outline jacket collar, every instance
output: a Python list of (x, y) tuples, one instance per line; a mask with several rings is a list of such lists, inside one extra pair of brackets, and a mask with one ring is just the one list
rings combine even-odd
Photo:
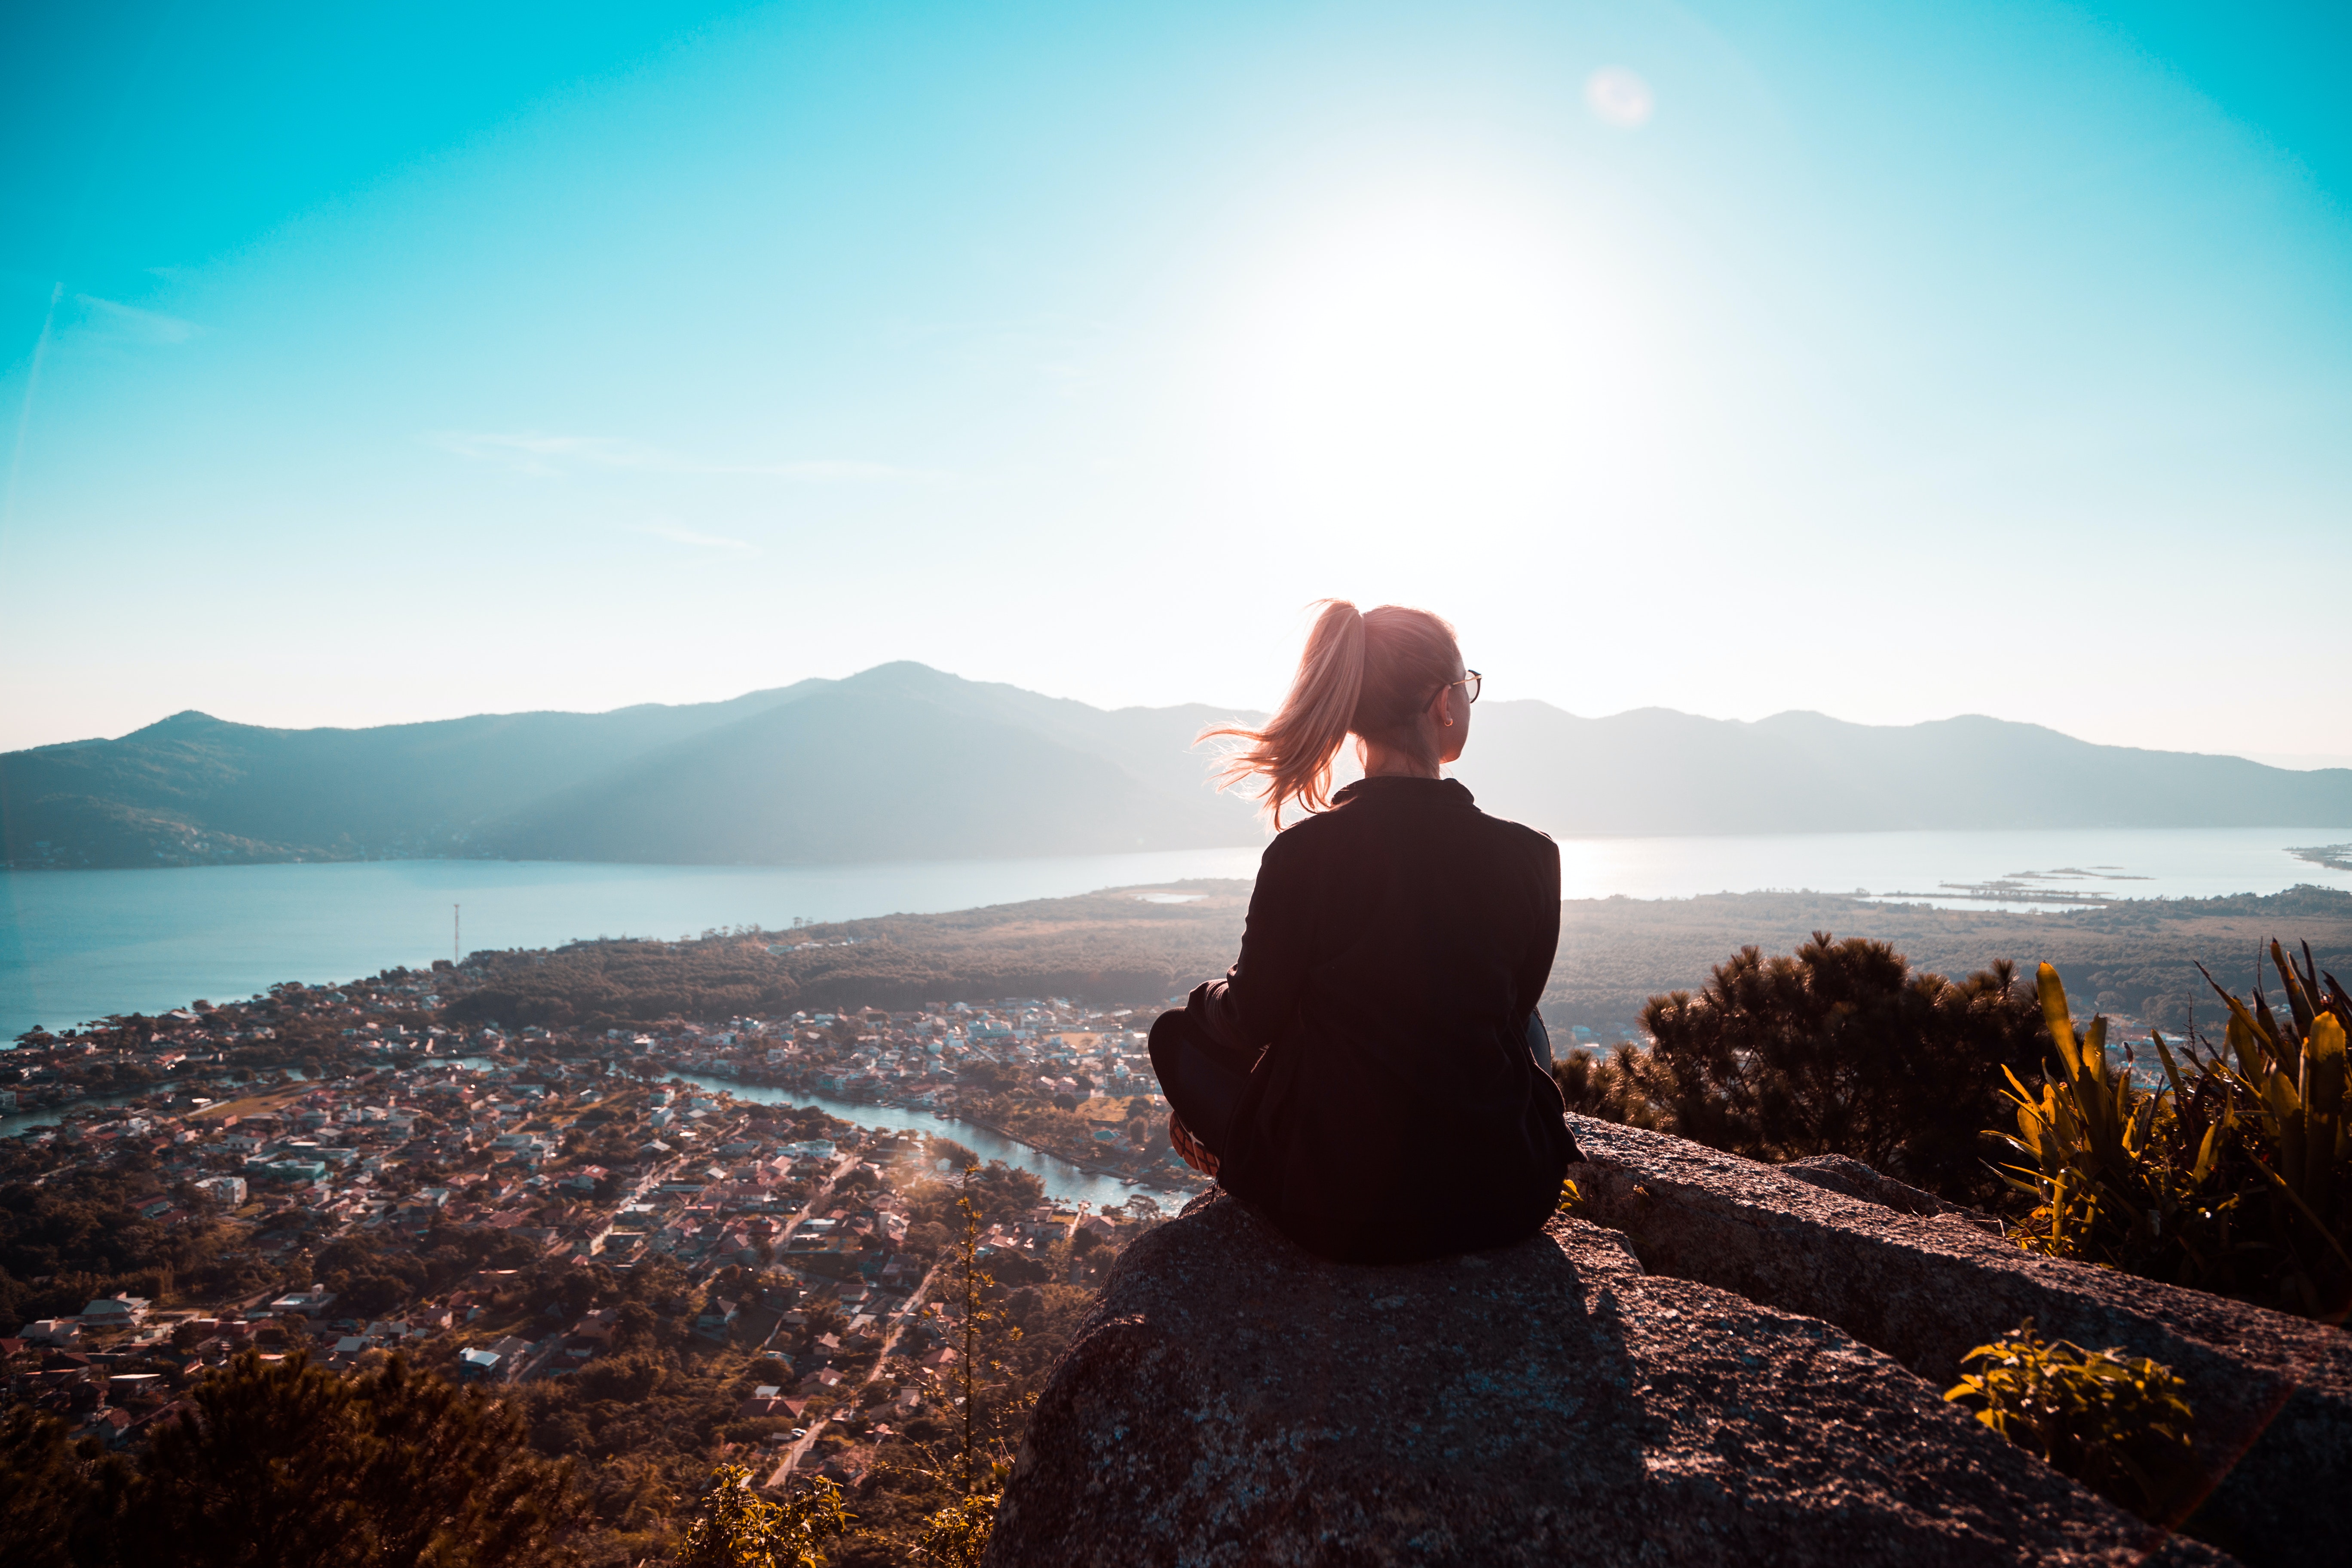
[(1335, 807), (1359, 798), (1376, 798), (1402, 803), (1436, 802), (1472, 806), (1475, 801), (1471, 792), (1456, 779), (1430, 779), (1396, 775), (1360, 778), (1335, 794), (1331, 798)]

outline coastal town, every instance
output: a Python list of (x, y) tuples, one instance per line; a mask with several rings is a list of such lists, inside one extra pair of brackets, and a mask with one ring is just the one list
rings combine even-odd
[[(912, 1508), (971, 1400), (1013, 1409), (1075, 1322), (1110, 1258), (1202, 1184), (1168, 1151), (1139, 1013), (1042, 998), (688, 1021), (593, 1031), (455, 1022), (470, 975), (447, 963), (334, 986), (280, 985), (247, 1000), (26, 1035), (0, 1062), (17, 1135), (0, 1140), (0, 1347), (7, 1403), (50, 1411), (108, 1448), (134, 1451), (188, 1412), (194, 1385), (248, 1352), (354, 1373), (404, 1361), (521, 1403), (541, 1451), (580, 1462), (608, 1557), (659, 1544), (670, 1508), (717, 1462), (747, 1465), (774, 1489), (822, 1476), (886, 1520), (899, 1492)], [(1056, 1156), (1054, 1167), (1118, 1199), (1056, 1200), (1035, 1171), (981, 1159), (953, 1134), (982, 1130)]]

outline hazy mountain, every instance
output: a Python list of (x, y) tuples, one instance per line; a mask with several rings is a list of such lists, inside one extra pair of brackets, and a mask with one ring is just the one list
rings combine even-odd
[(1769, 833), (1981, 828), (2352, 826), (2352, 769), (2292, 773), (2238, 758), (2095, 745), (2042, 727), (1972, 715), (1900, 727), (1864, 726), (1798, 710), (1751, 722), (1702, 719), (1659, 708), (1584, 720), (1538, 701), (1482, 703), (1460, 773), (1487, 808), (1560, 836)]
[(1191, 847), (1254, 842), (1258, 836), (1248, 804), (1210, 792), (1205, 756), (1186, 752), (1193, 734), (1218, 715), (1202, 707), (1106, 711), (901, 663), (806, 689), (795, 700), (637, 758), (548, 795), (486, 830), (491, 846), (516, 858), (697, 863), (776, 863), (1008, 857)]
[[(1228, 711), (1202, 705), (1111, 711), (900, 663), (709, 704), (635, 707), (602, 714), (529, 713), (358, 730), (278, 731), (183, 713), (116, 740), (77, 742), (0, 755), (0, 831), (15, 865), (114, 866), (444, 855), (684, 863), (799, 863), (1039, 855), (1252, 844), (1263, 837), (1248, 802), (1212, 793), (1191, 736)], [(1563, 836), (2002, 827), (2352, 825), (2352, 769), (2297, 773), (2231, 758), (2095, 746), (2042, 728), (1974, 716), (1905, 727), (1867, 727), (1794, 711), (1748, 724), (1651, 709), (1589, 721), (1535, 701), (1483, 702), (1460, 774), (1488, 808)]]
[(259, 860), (465, 855), (688, 863), (779, 863), (1081, 853), (1255, 842), (1252, 807), (1208, 790), (1205, 760), (1185, 751), (1193, 733), (1224, 711), (1196, 706), (1108, 711), (901, 663), (705, 705), (635, 707), (602, 714), (530, 713), (357, 730), (272, 731), (186, 711), (121, 738), (45, 747), (0, 756), (0, 832), (12, 864), (115, 867)]

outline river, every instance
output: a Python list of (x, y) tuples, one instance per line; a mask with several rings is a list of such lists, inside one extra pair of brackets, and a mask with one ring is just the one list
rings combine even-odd
[[(1032, 859), (912, 862), (822, 868), (663, 867), (484, 861), (399, 861), (89, 871), (0, 871), (0, 1044), (37, 1024), (58, 1028), (113, 1013), (247, 995), (277, 981), (331, 982), (449, 955), (456, 939), (465, 948), (543, 947), (598, 935), (672, 936), (721, 927), (950, 910), (1192, 878), (1254, 876), (1259, 850), (1238, 848)], [(2291, 856), (2290, 847), (2352, 842), (2352, 827), (1927, 832), (1562, 840), (1564, 897), (1675, 899), (1710, 893), (1794, 889), (2010, 910), (2054, 908), (2086, 896), (2141, 898), (2275, 892), (2301, 882), (2352, 889), (2352, 873)]]
[(829, 1115), (864, 1127), (910, 1131), (949, 1138), (971, 1150), (983, 1161), (998, 1161), (1039, 1175), (1049, 1197), (1074, 1204), (1083, 1202), (1100, 1207), (1139, 1194), (1147, 1196), (1171, 1212), (1187, 1201), (1190, 1195), (1141, 1185), (1130, 1186), (1115, 1178), (1099, 1175), (983, 1128), (928, 1110), (844, 1101), (816, 1094), (738, 1082), (729, 1079), (691, 1074), (671, 1074), (689, 1083), (755, 1102), (815, 1108)]
[[(1171, 1210), (1186, 1201), (1188, 1194), (1142, 1185), (1129, 1186), (1116, 1178), (1102, 1176), (982, 1128), (927, 1110), (880, 1106), (696, 1074), (672, 1074), (687, 1082), (753, 1102), (814, 1107), (831, 1116), (866, 1128), (913, 1131), (951, 1138), (987, 1161), (997, 1161), (1038, 1174), (1049, 1197), (1074, 1204), (1084, 1202), (1101, 1208), (1140, 1194)], [(123, 1104), (145, 1097), (150, 1090), (88, 1097), (63, 1106), (0, 1116), (0, 1137), (8, 1137), (58, 1123), (67, 1111)], [(451, 1065), (481, 1070), (498, 1065), (492, 1058), (470, 1056), (449, 1058)], [(174, 1084), (179, 1088), (196, 1087), (193, 1082)]]

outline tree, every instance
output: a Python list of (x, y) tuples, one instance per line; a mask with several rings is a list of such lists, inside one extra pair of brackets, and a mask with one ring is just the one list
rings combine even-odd
[(0, 1421), (0, 1560), (14, 1568), (68, 1568), (74, 1564), (113, 1561), (112, 1527), (130, 1470), (121, 1458), (96, 1453), (94, 1444), (78, 1446), (69, 1440), (65, 1424), (27, 1406), (17, 1406)]
[(1622, 1046), (1609, 1061), (1577, 1052), (1554, 1070), (1571, 1110), (1653, 1128), (1749, 1157), (1775, 1161), (1841, 1153), (1957, 1201), (1989, 1201), (2002, 1189), (1986, 1157), (1980, 1131), (2001, 1118), (2002, 1068), (2028, 1077), (2041, 1073), (2049, 1041), (2032, 991), (2017, 984), (2008, 960), (1959, 982), (1910, 970), (1905, 957), (1885, 942), (1818, 932), (1793, 955), (1766, 958), (1752, 945), (1717, 967), (1703, 991), (1652, 997), (1642, 1016), (1653, 1047)]
[(778, 1502), (762, 1498), (751, 1487), (751, 1472), (744, 1467), (721, 1465), (712, 1472), (712, 1489), (704, 1500), (702, 1514), (688, 1530), (677, 1561), (679, 1568), (824, 1568), (818, 1542), (845, 1531), (854, 1517), (845, 1512), (838, 1488), (820, 1478)]
[(540, 1462), (525, 1447), (525, 1422), (511, 1407), (410, 1370), (397, 1355), (378, 1371), (345, 1380), (311, 1366), (299, 1354), (271, 1366), (248, 1354), (195, 1389), (196, 1419), (172, 1424), (158, 1434), (130, 1499), (124, 1531), (127, 1561), (184, 1568), (373, 1568), (432, 1563), (436, 1568), (530, 1568), (558, 1560), (571, 1468)]
[[(1006, 1368), (1001, 1355), (1021, 1338), (1021, 1331), (990, 1302), (994, 1279), (978, 1265), (981, 1210), (972, 1187), (982, 1173), (976, 1161), (965, 1164), (956, 1206), (963, 1220), (958, 1249), (961, 1320), (961, 1350), (956, 1365), (961, 1392), (962, 1443), (952, 1479), (933, 1470), (932, 1480), (950, 1483), (950, 1499), (929, 1516), (916, 1550), (928, 1560), (961, 1568), (977, 1564), (986, 1551), (1010, 1467), (1006, 1460), (1005, 1421), (1024, 1412), (1027, 1400), (1009, 1404), (994, 1398)], [(992, 1403), (989, 1417), (982, 1416), (983, 1399)]]

